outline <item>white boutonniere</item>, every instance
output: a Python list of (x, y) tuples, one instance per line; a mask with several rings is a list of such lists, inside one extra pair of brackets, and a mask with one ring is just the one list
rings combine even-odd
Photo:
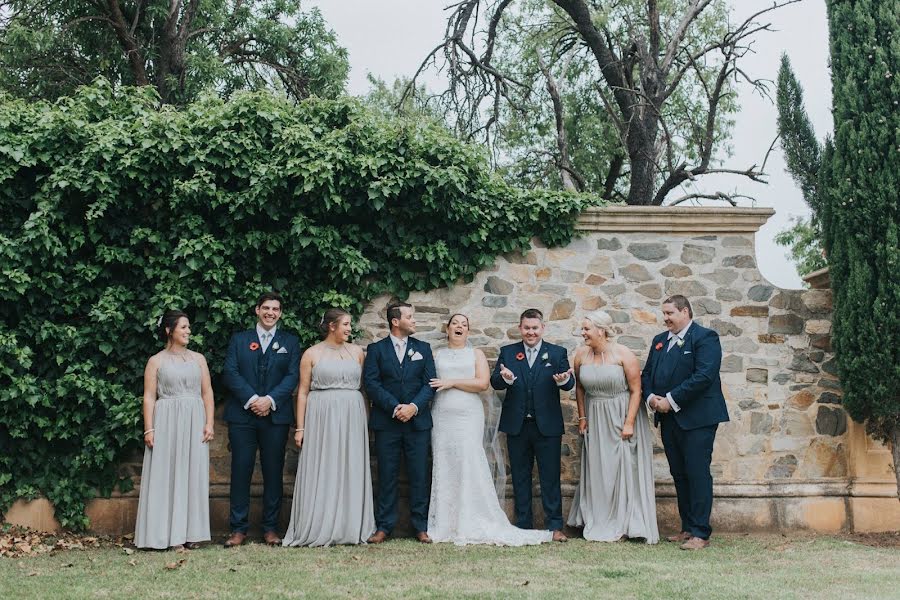
[(415, 353), (413, 349), (409, 349), (407, 353), (407, 354), (409, 357), (413, 357)]
[(550, 353), (546, 352), (541, 356), (541, 360), (547, 361), (548, 359), (549, 361), (549, 354)]
[(682, 347), (684, 344), (684, 340), (680, 338), (676, 341), (676, 343), (678, 347)]
[(417, 351), (413, 352), (414, 351), (410, 351), (410, 360), (412, 361), (416, 361), (423, 360), (423, 355)]
[(273, 350), (275, 350), (277, 351), (280, 347), (279, 343), (276, 341), (277, 342), (273, 342), (272, 346)]

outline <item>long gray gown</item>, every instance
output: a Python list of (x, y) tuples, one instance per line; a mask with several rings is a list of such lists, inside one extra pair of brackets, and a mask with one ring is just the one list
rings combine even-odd
[(201, 392), (201, 367), (194, 360), (164, 359), (157, 372), (157, 398), (153, 415), (154, 449), (145, 447), (134, 541), (136, 547), (162, 549), (190, 542), (210, 541), (209, 502), (209, 456), (208, 445), (202, 441), (206, 417)]
[(283, 546), (323, 546), (364, 543), (375, 530), (366, 409), (360, 389), (361, 365), (354, 359), (329, 359), (320, 361), (313, 366), (304, 425), (304, 438), (299, 458), (292, 503), (290, 523), (283, 540)]
[(584, 389), (588, 430), (584, 438), (580, 478), (567, 522), (570, 526), (584, 527), (584, 539), (596, 541), (616, 541), (622, 537), (643, 538), (649, 545), (659, 541), (652, 462), (652, 439), (648, 419), (643, 409), (639, 409), (632, 438), (628, 441), (621, 440), (621, 432), (628, 409), (629, 393), (623, 366), (611, 364), (585, 364), (580, 369), (580, 382)]

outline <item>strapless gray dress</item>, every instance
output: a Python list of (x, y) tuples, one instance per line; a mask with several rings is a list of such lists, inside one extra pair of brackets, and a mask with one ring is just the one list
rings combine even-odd
[(196, 361), (167, 360), (162, 363), (157, 373), (157, 399), (153, 413), (154, 449), (145, 447), (134, 541), (136, 547), (162, 549), (190, 542), (210, 541), (209, 500), (209, 446), (202, 441), (206, 417), (201, 394), (201, 367)]

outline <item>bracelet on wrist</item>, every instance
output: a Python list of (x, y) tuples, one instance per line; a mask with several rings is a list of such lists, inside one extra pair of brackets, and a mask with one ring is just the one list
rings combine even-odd
[(303, 432), (306, 430), (303, 428), (296, 428), (296, 432)]
[(150, 433), (154, 432), (156, 430), (153, 428), (146, 430), (143, 435), (145, 436)]
[(578, 421), (586, 421), (587, 419), (586, 415), (578, 418)]

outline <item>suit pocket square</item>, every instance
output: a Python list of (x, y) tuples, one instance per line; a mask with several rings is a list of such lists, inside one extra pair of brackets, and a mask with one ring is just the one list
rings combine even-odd
[(285, 347), (281, 347), (275, 352), (278, 354), (288, 353), (288, 351)]
[(686, 351), (682, 353), (684, 354), (683, 355), (693, 354), (692, 353), (691, 351)]
[(411, 361), (416, 361), (423, 360), (423, 356), (420, 352), (416, 351), (410, 358)]

